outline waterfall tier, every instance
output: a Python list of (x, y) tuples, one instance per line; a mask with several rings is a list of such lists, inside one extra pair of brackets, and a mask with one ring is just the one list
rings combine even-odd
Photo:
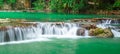
[[(3, 29), (1, 30), (0, 28), (0, 36), (1, 34), (0, 38), (0, 42), (4, 42), (15, 41), (26, 40), (33, 39), (47, 35), (50, 36), (55, 36), (53, 35), (60, 36), (90, 36), (90, 32), (89, 30), (97, 28), (95, 27), (102, 28), (104, 29), (107, 28), (116, 27), (114, 26), (109, 25), (111, 24), (112, 20), (101, 20), (101, 23), (95, 24), (84, 23), (78, 22), (69, 23), (61, 22), (23, 22), (26, 23), (30, 23), (28, 24), (33, 23), (36, 25), (33, 25), (25, 27), (18, 26), (14, 27), (12, 26), (8, 26), (7, 29)], [(116, 31), (113, 29), (112, 28), (112, 32), (114, 35), (120, 33), (120, 32)], [(114, 36), (117, 37), (119, 36)]]

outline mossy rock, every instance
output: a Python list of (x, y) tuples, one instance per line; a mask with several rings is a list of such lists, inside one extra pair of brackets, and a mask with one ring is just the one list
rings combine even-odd
[(106, 28), (107, 29), (97, 28), (95, 29), (90, 29), (89, 32), (89, 36), (93, 36), (106, 38), (110, 38), (114, 37), (114, 36), (110, 29)]

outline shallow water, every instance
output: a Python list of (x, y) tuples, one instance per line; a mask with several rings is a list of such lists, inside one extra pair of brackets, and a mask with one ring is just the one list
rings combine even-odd
[(0, 45), (0, 54), (120, 54), (119, 49), (120, 51), (120, 38), (79, 38), (75, 39), (67, 38), (53, 38), (49, 41), (39, 41), (27, 43), (14, 44)]

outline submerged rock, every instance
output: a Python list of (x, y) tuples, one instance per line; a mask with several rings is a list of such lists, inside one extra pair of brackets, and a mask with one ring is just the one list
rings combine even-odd
[(107, 29), (97, 28), (95, 29), (90, 29), (89, 32), (89, 36), (93, 36), (106, 38), (110, 38), (114, 37), (114, 36), (110, 29), (106, 28)]

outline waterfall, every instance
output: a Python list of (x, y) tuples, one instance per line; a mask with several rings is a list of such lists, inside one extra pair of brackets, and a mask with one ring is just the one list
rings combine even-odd
[(21, 28), (18, 27), (14, 28), (15, 32), (15, 33), (17, 40), (23, 40), (22, 35), (22, 33)]
[(15, 34), (13, 28), (12, 28), (8, 30), (7, 31), (8, 35), (5, 35), (9, 37), (9, 40), (7, 41), (15, 41)]
[(6, 27), (9, 28), (5, 31), (0, 31), (0, 36), (1, 34), (0, 38), (0, 42), (16, 41), (25, 40), (33, 39), (41, 36), (48, 35), (59, 35), (57, 36), (62, 35), (60, 36), (65, 35), (72, 35), (70, 36), (74, 35), (72, 36), (77, 36), (76, 33), (76, 32), (79, 27), (76, 23), (57, 23), (59, 24), (52, 22), (48, 22), (44, 23), (40, 22), (36, 22), (37, 24), (35, 28), (35, 26), (23, 27), (14, 27), (10, 26)]
[(120, 37), (120, 32), (114, 31), (116, 30), (111, 30), (113, 33), (115, 37)]
[(85, 36), (89, 36), (89, 34), (88, 30), (85, 30)]
[[(10, 26), (6, 27), (9, 29), (2, 31), (0, 31), (0, 36), (1, 34), (0, 38), (0, 42), (5, 42), (14, 41), (27, 40), (39, 38), (39, 37), (52, 36), (56, 35), (57, 36), (64, 36), (62, 37), (66, 36), (82, 36), (86, 37), (84, 36), (88, 37), (89, 35), (89, 30), (88, 30), (84, 28), (84, 30), (81, 26), (81, 23), (77, 22), (79, 23), (72, 22), (74, 23), (69, 23), (65, 22), (67, 23), (63, 22), (65, 23), (59, 22), (61, 23), (51, 22), (30, 22), (32, 23), (36, 23), (36, 26), (21, 27), (14, 27)], [(102, 20), (102, 23), (98, 24), (97, 27), (100, 28), (104, 28), (102, 29), (110, 27), (112, 25), (110, 25), (112, 21), (113, 20), (107, 19), (109, 20)], [(120, 32), (114, 31), (116, 30), (111, 30), (115, 36), (120, 37), (119, 34), (120, 36)], [(80, 34), (78, 35), (76, 34), (78, 33)], [(79, 32), (78, 31), (79, 29)]]
[(113, 21), (109, 19), (107, 20), (102, 20), (103, 23), (98, 25), (97, 26), (97, 27), (105, 29), (103, 28), (107, 28), (111, 27), (115, 29), (111, 29), (112, 33), (113, 33), (114, 37), (120, 37), (120, 32), (116, 31), (120, 29), (120, 28), (116, 28), (116, 26), (112, 26), (109, 24), (119, 24), (118, 20), (114, 20), (114, 23), (111, 22)]
[(0, 42), (4, 42), (5, 32), (6, 31), (0, 31)]

